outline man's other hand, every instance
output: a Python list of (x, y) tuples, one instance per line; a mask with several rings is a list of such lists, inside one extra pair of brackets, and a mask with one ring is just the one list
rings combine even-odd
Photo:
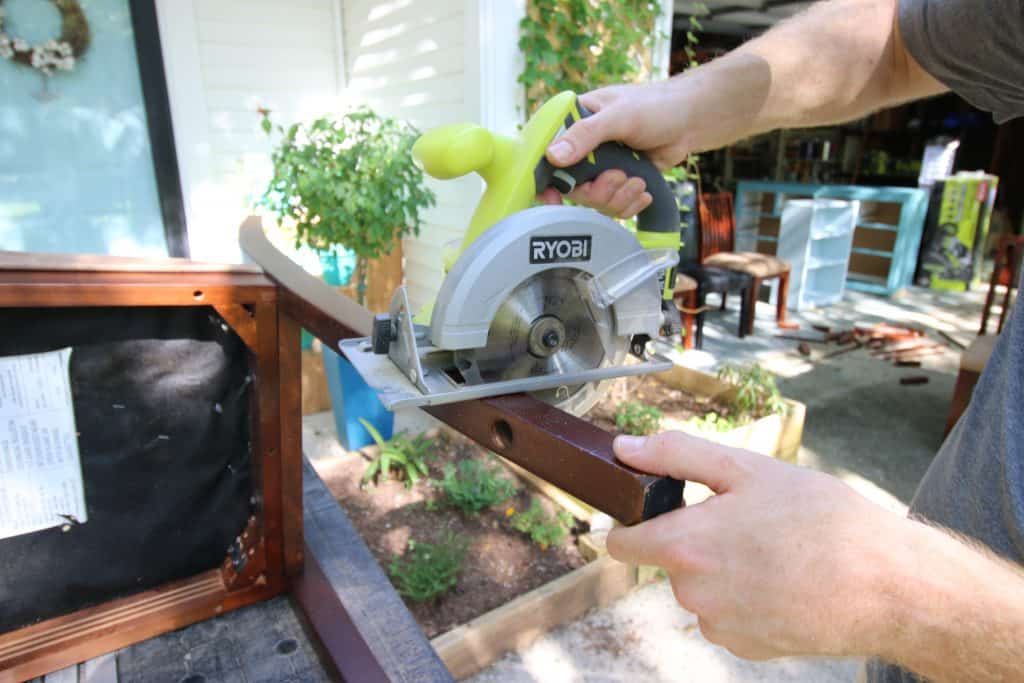
[(867, 501), (842, 482), (828, 475), (791, 465), (752, 452), (721, 446), (683, 433), (666, 433), (647, 438), (619, 436), (614, 443), (617, 457), (627, 464), (645, 472), (704, 483), (717, 494), (697, 505), (670, 512), (636, 526), (615, 528), (606, 539), (611, 557), (632, 564), (658, 565), (666, 570), (678, 604), (697, 615), (705, 638), (746, 659), (763, 659), (791, 655), (843, 655), (878, 651), (876, 620), (886, 613), (884, 555), (903, 542), (903, 527), (911, 523)]

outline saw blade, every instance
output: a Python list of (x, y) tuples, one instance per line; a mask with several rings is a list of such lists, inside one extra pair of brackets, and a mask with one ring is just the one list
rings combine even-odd
[[(614, 335), (614, 319), (610, 308), (603, 309), (590, 305), (577, 281), (581, 271), (569, 268), (556, 268), (534, 275), (516, 287), (499, 308), (490, 327), (486, 347), (457, 352), (455, 363), (469, 383), (491, 382), (554, 374), (571, 374), (581, 371), (621, 362), (626, 352), (628, 340)], [(601, 396), (601, 388), (585, 383), (536, 392), (536, 397), (576, 414), (586, 412)]]

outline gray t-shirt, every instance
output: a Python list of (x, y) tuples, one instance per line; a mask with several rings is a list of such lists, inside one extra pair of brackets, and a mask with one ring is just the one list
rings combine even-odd
[(927, 72), (978, 108), (991, 112), (998, 123), (1024, 114), (1024, 0), (899, 0), (899, 24), (906, 48)]
[[(1018, 302), (975, 388), (970, 404), (934, 459), (911, 504), (911, 514), (978, 539), (999, 554), (1024, 565), (1024, 302)], [(1024, 115), (1024, 0), (899, 0), (900, 28), (908, 50), (925, 70), (978, 107), (992, 111), (998, 121)], [(871, 683), (907, 683), (921, 680), (901, 669), (873, 660), (866, 669)]]

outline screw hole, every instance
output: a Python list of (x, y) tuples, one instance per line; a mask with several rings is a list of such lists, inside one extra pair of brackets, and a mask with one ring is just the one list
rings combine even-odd
[(198, 300), (202, 300), (204, 296), (204, 294), (202, 290), (194, 290), (193, 295), (194, 299)]
[(492, 426), (492, 440), (497, 449), (502, 450), (508, 449), (514, 443), (514, 437), (512, 429), (508, 422), (504, 420), (498, 420)]
[(298, 648), (298, 644), (296, 640), (290, 638), (279, 641), (274, 648), (278, 654), (285, 655), (289, 655), (295, 652)]

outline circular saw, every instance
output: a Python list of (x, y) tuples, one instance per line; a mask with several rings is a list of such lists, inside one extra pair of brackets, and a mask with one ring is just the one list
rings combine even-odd
[[(672, 363), (655, 352), (651, 340), (680, 332), (679, 315), (672, 301), (673, 269), (678, 259), (680, 217), (675, 199), (660, 173), (644, 156), (616, 142), (604, 143), (572, 168), (553, 168), (543, 156), (547, 146), (558, 134), (589, 114), (569, 91), (549, 100), (528, 122), (518, 138), (502, 137), (473, 124), (450, 126), (427, 133), (418, 140), (412, 151), (427, 173), (442, 180), (477, 172), (488, 184), (462, 240), (445, 251), (445, 276), (433, 305), (413, 313), (404, 287), (396, 290), (389, 312), (375, 318), (372, 338), (344, 341), (341, 350), (389, 408), (452, 402), (525, 391), (578, 415), (601, 397), (601, 387), (608, 379), (669, 369)], [(643, 179), (654, 202), (638, 216), (636, 232), (591, 209), (566, 206), (532, 206), (537, 193), (551, 186), (564, 193), (612, 168)]]

